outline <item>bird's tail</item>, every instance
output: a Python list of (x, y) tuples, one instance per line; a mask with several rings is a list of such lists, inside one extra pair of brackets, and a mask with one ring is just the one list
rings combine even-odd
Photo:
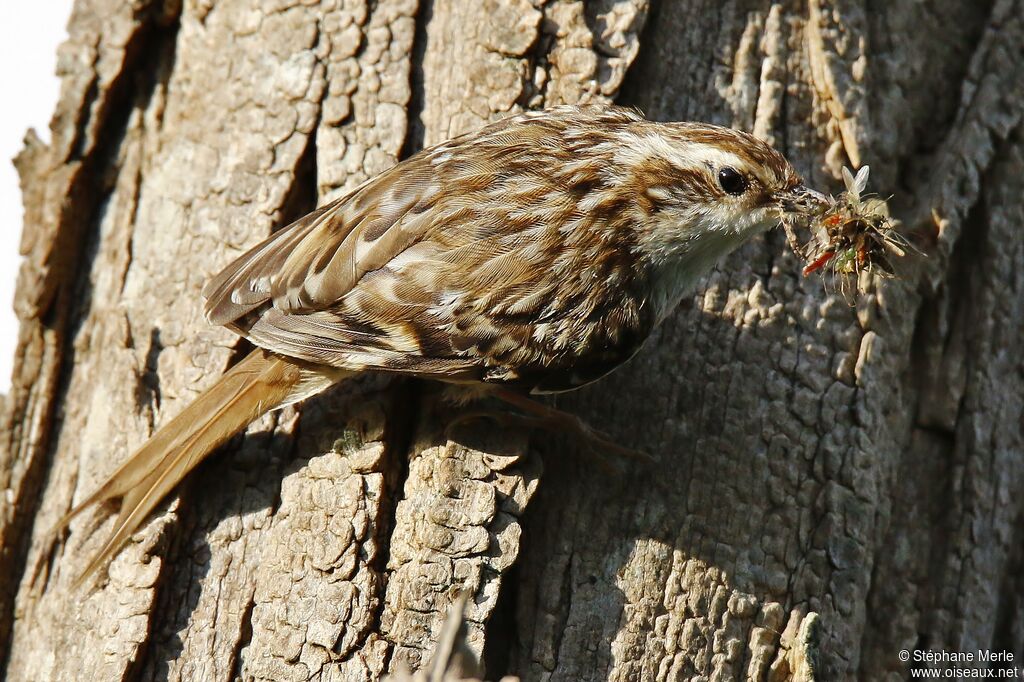
[(214, 385), (161, 428), (112, 474), (100, 488), (64, 516), (57, 525), (57, 531), (63, 528), (82, 510), (94, 504), (121, 497), (121, 507), (114, 529), (102, 548), (91, 560), (76, 582), (77, 587), (115, 555), (156, 506), (183, 478), (215, 449), (264, 413), (320, 392), (342, 377), (340, 372), (317, 372), (257, 349), (223, 375)]

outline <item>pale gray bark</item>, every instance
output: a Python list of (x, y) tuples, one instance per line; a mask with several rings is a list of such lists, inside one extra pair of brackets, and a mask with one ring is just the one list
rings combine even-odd
[[(1024, 477), (1024, 137), (1024, 10), (1021, 0), (783, 2), (632, 0), (302, 0), (78, 0), (59, 64), (64, 84), (49, 146), (30, 136), (18, 162), (27, 206), (16, 307), (22, 324), (15, 372), (0, 420), (0, 642), (7, 679), (365, 680), (426, 658), (456, 591), (468, 587), (467, 638), (495, 678), (508, 673), (526, 680), (905, 679), (899, 649), (1006, 649), (1024, 657), (1024, 503), (1019, 493)], [(600, 424), (623, 442), (656, 454), (661, 464), (610, 477), (563, 439), (478, 422), (445, 430), (451, 413), (423, 383), (370, 378), (261, 421), (200, 469), (115, 560), (104, 588), (77, 594), (69, 586), (112, 521), (108, 509), (87, 512), (57, 544), (46, 538), (51, 525), (153, 430), (215, 379), (242, 347), (231, 334), (202, 322), (198, 292), (207, 278), (267, 233), (418, 149), (515, 111), (583, 99), (617, 99), (660, 119), (700, 119), (743, 127), (775, 142), (815, 186), (835, 190), (841, 165), (871, 164), (873, 181), (927, 252), (897, 280), (873, 281), (855, 306), (800, 270), (777, 233), (744, 248), (720, 267), (629, 366), (558, 404)]]

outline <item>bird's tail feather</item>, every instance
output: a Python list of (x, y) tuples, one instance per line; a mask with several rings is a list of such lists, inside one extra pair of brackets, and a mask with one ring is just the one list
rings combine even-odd
[(56, 526), (59, 531), (85, 508), (117, 497), (121, 497), (121, 508), (111, 535), (76, 580), (77, 587), (116, 554), (162, 499), (194, 468), (215, 449), (264, 413), (321, 391), (341, 377), (337, 374), (318, 373), (257, 349), (226, 373), (209, 389), (161, 428), (109, 477), (99, 489), (65, 515)]

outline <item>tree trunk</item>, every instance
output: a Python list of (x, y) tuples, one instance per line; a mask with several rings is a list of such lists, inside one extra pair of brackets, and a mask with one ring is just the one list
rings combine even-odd
[[(536, 680), (905, 680), (904, 650), (1024, 652), (1024, 427), (1024, 135), (1024, 1), (671, 0), (290, 0), (77, 0), (59, 63), (63, 86), (48, 147), (30, 134), (19, 158), (26, 212), (16, 307), (21, 323), (16, 369), (0, 422), (0, 647), (8, 679), (366, 680), (426, 658), (456, 592), (469, 588), (468, 644), (482, 655), (490, 680), (505, 674)], [(609, 475), (562, 438), (477, 421), (446, 428), (453, 413), (430, 384), (371, 377), (261, 420), (197, 470), (110, 565), (109, 580), (89, 592), (70, 585), (113, 521), (110, 507), (87, 512), (54, 540), (50, 527), (152, 432), (222, 373), (245, 343), (203, 322), (199, 292), (205, 280), (267, 234), (422, 147), (524, 108), (611, 98), (662, 120), (697, 119), (738, 126), (773, 141), (818, 188), (837, 191), (840, 166), (871, 164), (873, 183), (927, 254), (906, 264), (902, 279), (872, 279), (854, 305), (816, 277), (805, 279), (778, 232), (749, 245), (720, 266), (627, 367), (558, 403), (660, 461)]]

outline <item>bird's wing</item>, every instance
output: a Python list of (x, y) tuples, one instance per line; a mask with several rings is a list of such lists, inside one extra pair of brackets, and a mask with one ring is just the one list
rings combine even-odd
[(231, 325), (268, 303), (283, 313), (298, 314), (323, 310), (338, 302), (367, 272), (381, 267), (406, 248), (422, 238), (429, 221), (415, 219), (433, 204), (440, 190), (429, 163), (421, 158), (408, 161), (382, 174), (345, 196), (320, 208), (279, 231), (234, 261), (204, 287), (205, 313), (211, 324)]
[[(205, 288), (207, 319), (238, 331), (258, 346), (283, 355), (348, 370), (379, 369), (450, 379), (513, 380), (516, 368), (549, 366), (560, 359), (542, 357), (545, 352), (563, 356), (566, 363), (577, 361), (583, 352), (573, 346), (594, 332), (603, 348), (618, 343), (598, 327), (602, 316), (590, 308), (603, 297), (590, 294), (593, 286), (629, 276), (627, 264), (601, 258), (572, 240), (584, 236), (603, 246), (584, 224), (566, 234), (565, 227), (585, 220), (579, 201), (607, 165), (607, 160), (577, 153), (593, 140), (571, 129), (582, 113), (568, 109), (560, 114), (514, 117), (412, 157), (336, 201), (285, 228), (235, 261)], [(612, 314), (631, 317), (627, 326), (638, 326), (639, 313), (630, 304)], [(606, 253), (622, 253), (627, 249), (604, 244)], [(624, 124), (633, 119), (620, 117), (610, 122)], [(574, 321), (589, 328), (570, 328)]]
[[(474, 344), (466, 338), (453, 344), (455, 310), (471, 290), (492, 291), (503, 283), (523, 286), (531, 280), (530, 265), (512, 254), (525, 238), (521, 223), (509, 222), (494, 208), (493, 193), (499, 190), (502, 168), (483, 148), (458, 139), (408, 159), (347, 195), (286, 227), (238, 258), (204, 288), (206, 315), (210, 322), (229, 326), (259, 346), (282, 355), (346, 369), (383, 369), (449, 378), (479, 371), (481, 360), (464, 352)], [(515, 136), (531, 135), (528, 125), (503, 123)], [(494, 334), (478, 327), (468, 333)], [(495, 146), (504, 146), (509, 140), (495, 140)]]
[(424, 334), (407, 321), (436, 297), (408, 281), (397, 292), (383, 281), (396, 279), (394, 261), (402, 258), (408, 265), (439, 250), (428, 235), (437, 219), (435, 208), (442, 190), (434, 167), (425, 155), (409, 160), (369, 181), (349, 194), (292, 223), (234, 261), (204, 287), (205, 311), (209, 322), (229, 326), (263, 348), (290, 357), (351, 369), (380, 368), (417, 358), (426, 373), (451, 373), (465, 368), (466, 362), (455, 362), (450, 349), (437, 349), (429, 359), (415, 340)]

